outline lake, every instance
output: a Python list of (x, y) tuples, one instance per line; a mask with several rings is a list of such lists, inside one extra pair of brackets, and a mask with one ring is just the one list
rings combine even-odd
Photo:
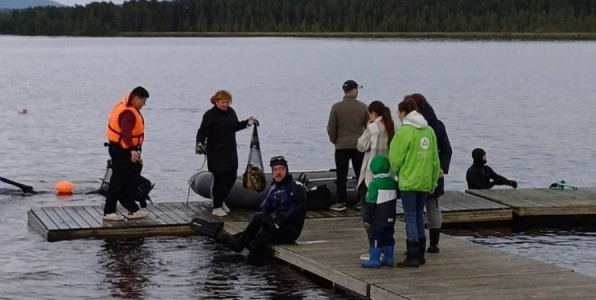
[[(291, 170), (333, 169), (333, 145), (327, 140), (326, 127), (330, 106), (342, 97), (341, 84), (351, 78), (364, 86), (358, 98), (367, 103), (379, 99), (391, 108), (397, 124), (396, 107), (406, 94), (423, 93), (445, 124), (454, 150), (450, 171), (446, 178), (446, 190), (465, 190), (465, 171), (471, 163), (471, 149), (481, 147), (487, 151), (488, 163), (496, 172), (519, 183), (520, 188), (546, 187), (560, 179), (577, 186), (596, 186), (596, 128), (595, 110), (596, 41), (477, 41), (394, 39), (247, 38), (65, 38), (0, 36), (0, 146), (1, 176), (33, 186), (44, 193), (28, 197), (16, 194), (13, 186), (0, 184), (0, 292), (0, 299), (82, 298), (95, 299), (117, 298), (174, 299), (349, 299), (282, 264), (259, 268), (247, 265), (244, 258), (202, 237), (161, 237), (118, 241), (100, 240), (80, 240), (49, 243), (27, 227), (26, 210), (36, 206), (104, 204), (103, 196), (83, 194), (100, 186), (97, 178), (103, 176), (108, 156), (104, 143), (107, 116), (112, 106), (127, 92), (139, 84), (148, 89), (151, 95), (142, 111), (145, 118), (144, 175), (157, 185), (150, 195), (155, 202), (187, 201), (188, 178), (202, 166), (203, 158), (194, 154), (195, 135), (203, 113), (211, 107), (209, 99), (216, 90), (225, 89), (233, 94), (233, 106), (241, 120), (256, 115), (260, 121), (259, 134), (264, 161), (275, 155), (285, 155)], [(590, 254), (594, 245), (593, 229), (504, 234), (463, 233), (461, 237), (511, 252), (556, 263), (596, 277), (596, 257)], [(237, 133), (241, 170), (248, 157), (249, 129)], [(74, 183), (75, 195), (57, 197), (53, 192), (54, 183), (65, 179)], [(192, 192), (189, 201), (206, 201)], [(28, 114), (17, 113), (26, 107)]]

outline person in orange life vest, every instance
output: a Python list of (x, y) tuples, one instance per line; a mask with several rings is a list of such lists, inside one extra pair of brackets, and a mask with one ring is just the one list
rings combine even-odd
[(149, 97), (148, 91), (144, 88), (140, 86), (135, 88), (116, 104), (109, 115), (107, 133), (109, 144), (108, 150), (112, 163), (112, 173), (109, 186), (107, 192), (103, 219), (107, 221), (115, 221), (122, 220), (124, 217), (117, 213), (117, 202), (120, 201), (121, 205), (128, 210), (127, 218), (142, 218), (148, 216), (148, 212), (140, 210), (134, 200), (136, 188), (142, 164), (142, 160), (140, 156), (142, 144), (144, 139), (144, 119), (140, 112)]

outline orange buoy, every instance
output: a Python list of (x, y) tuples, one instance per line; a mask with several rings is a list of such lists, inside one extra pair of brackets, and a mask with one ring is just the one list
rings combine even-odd
[(69, 195), (73, 193), (73, 191), (74, 187), (72, 183), (67, 181), (60, 181), (56, 183), (55, 188), (58, 195)]

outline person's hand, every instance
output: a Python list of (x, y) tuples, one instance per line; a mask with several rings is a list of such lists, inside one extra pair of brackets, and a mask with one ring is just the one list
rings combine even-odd
[(254, 125), (259, 126), (260, 124), (256, 116), (251, 116), (248, 120), (248, 125), (250, 126)]
[(439, 174), (439, 178), (443, 178), (444, 177), (444, 173), (443, 169), (440, 169)]
[(364, 227), (367, 232), (369, 230), (371, 225), (369, 224), (371, 223), (365, 222), (364, 223)]
[(516, 181), (512, 180), (510, 180), (509, 183), (509, 185), (515, 189), (517, 188), (518, 184)]
[(136, 163), (140, 159), (140, 155), (138, 151), (137, 150), (133, 150), (132, 152), (131, 150), (131, 161), (132, 163)]
[(198, 155), (206, 154), (207, 151), (205, 145), (199, 142), (200, 143), (196, 143), (195, 148), (195, 153)]

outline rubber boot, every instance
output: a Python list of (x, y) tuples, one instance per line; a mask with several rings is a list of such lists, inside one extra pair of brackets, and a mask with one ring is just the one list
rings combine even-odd
[(396, 264), (396, 267), (419, 267), (419, 243), (418, 241), (414, 242), (406, 240), (407, 251), (408, 255), (407, 255), (405, 260), (402, 262)]
[(425, 255), (426, 249), (426, 238), (421, 238), (423, 239), (419, 239), (419, 263), (420, 265), (424, 265), (426, 262), (424, 255)]
[(370, 247), (369, 251), (370, 257), (368, 261), (363, 261), (360, 265), (364, 268), (377, 268), (381, 267), (381, 263), (380, 259), (381, 249), (380, 247)]
[(440, 228), (436, 228), (438, 229), (430, 229), (429, 231), (430, 245), (428, 249), (428, 253), (440, 253), (440, 250), (438, 246), (440, 235)]
[(381, 264), (382, 266), (386, 266), (393, 267), (395, 263), (394, 260), (394, 246), (392, 245), (390, 246), (384, 246), (382, 247)]
[(215, 239), (229, 248), (234, 251), (239, 253), (240, 252), (245, 248), (246, 244), (246, 242), (243, 234), (239, 235), (237, 234), (238, 237), (235, 237), (229, 234), (224, 231), (220, 231), (215, 238)]

